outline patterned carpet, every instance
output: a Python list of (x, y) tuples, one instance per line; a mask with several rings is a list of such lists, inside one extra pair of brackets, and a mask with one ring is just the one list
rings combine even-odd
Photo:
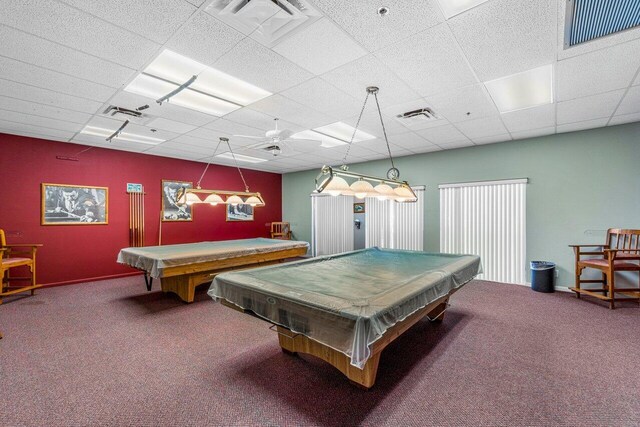
[(212, 302), (201, 286), (195, 303), (188, 305), (158, 291), (146, 293), (141, 276), (40, 290), (37, 296), (9, 299), (0, 308), (0, 328), (5, 334), (0, 343), (0, 385), (3, 401), (0, 417), (2, 426), (132, 425), (136, 426), (245, 425), (284, 425), (499, 426), (571, 425), (636, 426), (640, 424), (640, 307), (627, 302), (613, 312), (597, 302), (580, 301), (567, 293), (538, 294), (525, 287), (478, 281), (470, 283), (452, 298), (452, 306), (441, 326), (422, 321), (387, 348), (382, 355), (377, 384), (368, 392), (354, 387), (335, 369), (311, 356), (293, 357), (280, 352), (276, 336), (264, 322)]

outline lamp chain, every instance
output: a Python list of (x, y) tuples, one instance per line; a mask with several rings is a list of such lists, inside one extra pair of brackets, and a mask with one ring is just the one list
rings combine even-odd
[(350, 141), (346, 152), (342, 162), (343, 163), (343, 167), (346, 166), (346, 160), (348, 156), (356, 134), (367, 103), (370, 94), (368, 91), (364, 101), (364, 102), (355, 127)]
[(235, 165), (240, 175), (242, 180), (245, 187), (245, 191), (248, 193), (249, 192), (249, 188), (246, 182), (241, 170), (238, 165), (237, 161), (230, 145), (229, 141), (227, 140), (226, 142), (230, 152), (231, 152), (232, 156), (234, 160)]
[(216, 154), (221, 142), (221, 140), (219, 140), (217, 145), (205, 168), (197, 183), (196, 188), (198, 189), (202, 188), (200, 187), (201, 181), (206, 173), (215, 155)]
[(384, 136), (390, 160), (392, 166), (395, 170), (395, 167), (389, 144), (387, 135), (386, 130), (380, 108), (377, 96), (377, 92), (374, 92), (374, 97), (376, 102), (377, 108), (382, 126)]

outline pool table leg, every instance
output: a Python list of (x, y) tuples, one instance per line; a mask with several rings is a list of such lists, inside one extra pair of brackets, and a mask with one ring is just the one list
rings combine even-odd
[(435, 322), (440, 323), (444, 320), (444, 318), (448, 304), (448, 299), (446, 299), (427, 314), (428, 318), (431, 322)]
[(354, 384), (362, 388), (367, 389), (371, 388), (375, 383), (380, 357), (381, 351), (370, 356), (362, 370), (350, 364), (351, 360), (347, 355), (303, 335), (295, 333), (283, 327), (277, 326), (279, 341), (282, 351), (287, 354), (294, 355), (297, 353), (306, 353), (317, 357), (329, 363), (340, 371)]

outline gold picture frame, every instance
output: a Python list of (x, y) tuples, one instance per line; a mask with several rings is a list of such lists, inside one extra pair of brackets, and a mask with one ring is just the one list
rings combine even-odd
[(179, 206), (177, 203), (177, 193), (180, 188), (193, 188), (193, 183), (189, 181), (173, 180), (168, 180), (162, 179), (161, 195), (162, 205), (161, 204), (162, 214), (161, 218), (163, 222), (188, 222), (193, 221), (193, 210), (191, 205), (184, 204)]
[(41, 225), (108, 225), (108, 187), (47, 183), (41, 183)]
[(353, 213), (365, 213), (365, 203), (354, 203), (353, 206)]

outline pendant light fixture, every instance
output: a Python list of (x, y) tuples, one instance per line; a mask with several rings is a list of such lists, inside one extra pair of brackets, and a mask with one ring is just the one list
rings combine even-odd
[[(229, 139), (221, 136), (213, 154), (211, 157), (197, 183), (196, 188), (188, 188), (184, 187), (179, 189), (177, 205), (181, 205), (185, 204), (190, 205), (202, 203), (207, 203), (213, 206), (220, 204), (230, 205), (235, 206), (241, 204), (247, 204), (253, 207), (260, 207), (265, 206), (265, 202), (259, 192), (250, 192), (249, 188), (239, 167), (237, 161), (229, 143)], [(214, 190), (202, 189), (200, 184), (219, 148), (221, 144), (226, 144), (233, 159), (239, 174), (245, 187), (245, 191)]]
[[(400, 181), (400, 171), (395, 167), (388, 140), (386, 131), (377, 96), (379, 87), (371, 86), (366, 88), (367, 94), (355, 127), (341, 166), (337, 169), (324, 165), (315, 180), (317, 193), (321, 193), (325, 191), (332, 196), (345, 195), (353, 195), (360, 200), (366, 197), (375, 197), (380, 200), (394, 200), (398, 202), (417, 202), (417, 196), (407, 181)], [(387, 178), (380, 178), (349, 171), (346, 161), (360, 122), (370, 95), (374, 96), (388, 152), (391, 167), (387, 172)], [(343, 178), (354, 178), (355, 180), (350, 184)]]

